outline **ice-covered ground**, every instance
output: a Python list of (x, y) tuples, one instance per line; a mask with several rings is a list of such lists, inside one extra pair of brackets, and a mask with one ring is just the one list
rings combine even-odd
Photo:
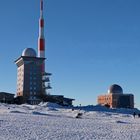
[[(63, 108), (59, 106), (54, 104), (47, 103), (45, 104), (41, 104), (37, 106), (25, 105), (12, 105), (0, 104), (0, 140), (140, 140), (140, 118), (136, 117), (135, 120), (132, 115), (133, 110), (127, 110), (123, 109), (113, 110), (108, 109), (98, 106), (91, 106), (76, 108), (73, 110), (70, 108)], [(76, 116), (78, 112), (82, 113), (81, 118), (77, 119)]]

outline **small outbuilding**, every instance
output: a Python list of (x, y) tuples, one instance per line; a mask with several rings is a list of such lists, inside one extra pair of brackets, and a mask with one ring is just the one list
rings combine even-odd
[(72, 104), (75, 99), (67, 98), (62, 95), (44, 95), (43, 94), (42, 99), (44, 102), (49, 102), (56, 103), (63, 106), (72, 106)]
[(14, 103), (14, 94), (5, 92), (0, 92), (0, 102), (3, 103), (11, 103), (9, 104)]

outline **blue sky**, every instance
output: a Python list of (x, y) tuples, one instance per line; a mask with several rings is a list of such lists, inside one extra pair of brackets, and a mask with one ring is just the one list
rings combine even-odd
[[(44, 0), (45, 4), (44, 14), (45, 22), (46, 52), (47, 61), (46, 62), (46, 69), (53, 74), (51, 78), (53, 90), (52, 89), (52, 94), (62, 94), (67, 97), (76, 98), (75, 104), (80, 104), (85, 105), (92, 104), (96, 104), (98, 95), (106, 93), (110, 85), (115, 83), (121, 85), (125, 93), (133, 93), (135, 96), (135, 103), (136, 107), (140, 107), (140, 28), (140, 0), (115, 0), (117, 1), (109, 0)], [(37, 50), (38, 29), (39, 9), (39, 0), (0, 0), (0, 59), (0, 91), (5, 91), (15, 93), (16, 91), (16, 66), (13, 61), (20, 56), (24, 48), (31, 47)]]

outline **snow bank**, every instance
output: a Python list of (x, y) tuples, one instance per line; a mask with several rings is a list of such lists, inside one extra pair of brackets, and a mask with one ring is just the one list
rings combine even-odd
[(117, 113), (126, 114), (133, 114), (135, 111), (137, 114), (140, 113), (140, 110), (136, 109), (138, 108), (130, 109), (125, 109), (127, 108), (114, 109), (116, 108), (112, 109), (114, 108), (111, 109), (104, 106), (99, 105), (93, 106), (94, 105), (91, 105), (87, 106), (75, 107), (75, 109), (78, 109), (86, 111), (92, 111), (107, 112)]
[(61, 108), (63, 107), (55, 103), (45, 102), (41, 102), (39, 105), (39, 106), (44, 107), (59, 108)]

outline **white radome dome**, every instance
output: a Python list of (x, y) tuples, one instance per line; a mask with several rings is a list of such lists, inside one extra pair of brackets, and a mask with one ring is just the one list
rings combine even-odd
[(36, 51), (32, 48), (27, 48), (23, 50), (22, 55), (23, 56), (32, 57), (36, 57)]
[(114, 84), (110, 86), (108, 90), (108, 93), (111, 94), (123, 94), (123, 91), (122, 87), (116, 84)]

